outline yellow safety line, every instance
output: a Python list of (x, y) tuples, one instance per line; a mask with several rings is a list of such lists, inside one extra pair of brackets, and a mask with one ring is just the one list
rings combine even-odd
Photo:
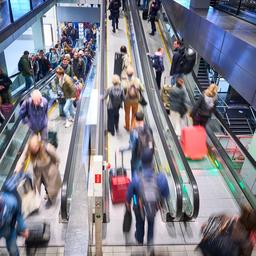
[(169, 49), (168, 49), (164, 39), (163, 33), (159, 23), (159, 21), (157, 21), (157, 28), (160, 35), (161, 40), (165, 50), (167, 54), (168, 59), (170, 64), (172, 64), (172, 59), (170, 55)]
[[(56, 108), (57, 107), (57, 103), (54, 103), (51, 107), (49, 111), (48, 112), (48, 118)], [(24, 171), (25, 172), (26, 172), (30, 163), (30, 157), (29, 157), (25, 160)]]
[[(106, 19), (106, 84), (108, 88), (108, 19), (107, 17)], [(107, 162), (110, 161), (110, 152), (109, 148), (110, 150), (109, 145), (109, 134), (107, 130), (107, 160), (106, 160)], [(108, 2), (108, 0), (106, 4), (110, 4)], [(106, 16), (108, 17), (108, 15)]]

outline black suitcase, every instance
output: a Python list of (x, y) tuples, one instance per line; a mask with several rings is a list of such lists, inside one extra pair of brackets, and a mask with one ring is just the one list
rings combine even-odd
[(142, 16), (143, 20), (147, 20), (148, 18), (148, 9), (144, 9), (142, 13)]
[(27, 247), (33, 247), (35, 246), (47, 244), (49, 242), (51, 233), (50, 232), (50, 224), (46, 223), (33, 223), (29, 224), (28, 223), (29, 236), (26, 240), (25, 242)]
[(116, 52), (115, 54), (114, 65), (114, 74), (121, 76), (123, 61), (123, 55), (120, 53)]

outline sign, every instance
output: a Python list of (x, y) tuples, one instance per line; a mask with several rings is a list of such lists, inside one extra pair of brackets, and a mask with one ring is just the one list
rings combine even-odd
[(95, 185), (97, 183), (101, 183), (101, 174), (95, 174)]

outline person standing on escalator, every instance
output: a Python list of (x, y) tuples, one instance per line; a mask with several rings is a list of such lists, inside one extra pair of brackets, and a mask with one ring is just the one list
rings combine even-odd
[(109, 5), (110, 15), (112, 22), (113, 33), (117, 32), (116, 31), (117, 28), (118, 30), (118, 26), (119, 20), (118, 22), (119, 16), (120, 14), (119, 9), (121, 6), (121, 4), (120, 0), (112, 0)]
[(160, 8), (160, 5), (158, 1), (156, 0), (152, 0), (152, 1), (149, 6), (149, 16), (148, 20), (150, 21), (151, 25), (151, 31), (150, 35), (154, 36), (154, 35), (156, 31), (156, 27), (155, 23), (158, 12)]

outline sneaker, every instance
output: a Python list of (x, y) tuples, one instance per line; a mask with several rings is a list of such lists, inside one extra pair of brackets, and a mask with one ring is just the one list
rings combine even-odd
[(74, 122), (75, 119), (72, 117), (70, 117), (69, 120), (70, 122)]
[(73, 123), (68, 120), (66, 120), (65, 127), (65, 128), (69, 128), (72, 124)]
[(154, 32), (150, 32), (152, 33), (149, 33), (149, 35), (154, 36)]

